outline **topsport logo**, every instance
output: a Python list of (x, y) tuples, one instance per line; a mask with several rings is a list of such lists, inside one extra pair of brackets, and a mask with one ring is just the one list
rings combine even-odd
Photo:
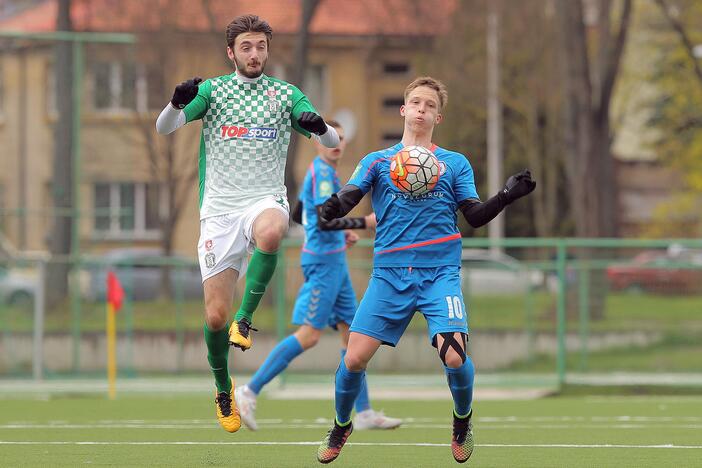
[(243, 138), (265, 140), (276, 140), (278, 132), (277, 128), (257, 127), (230, 126), (224, 125), (221, 128), (221, 138)]

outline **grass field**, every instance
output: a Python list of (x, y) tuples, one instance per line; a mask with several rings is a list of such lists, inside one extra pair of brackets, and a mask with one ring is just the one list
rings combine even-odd
[[(258, 415), (261, 428), (255, 433), (243, 429), (236, 434), (227, 434), (216, 425), (208, 395), (147, 395), (131, 394), (110, 402), (101, 396), (58, 396), (45, 400), (0, 398), (0, 466), (77, 466), (81, 465), (146, 466), (199, 466), (286, 467), (319, 466), (315, 458), (317, 444), (323, 438), (333, 414), (333, 403), (328, 400), (260, 400)], [(702, 458), (702, 397), (607, 397), (554, 397), (535, 400), (476, 401), (474, 406), (476, 449), (468, 465), (486, 467), (573, 467), (636, 466), (675, 467), (700, 466)], [(449, 448), (451, 404), (449, 400), (431, 401), (384, 400), (375, 405), (390, 414), (407, 418), (404, 426), (394, 431), (356, 431), (334, 466), (432, 467), (455, 466)]]
[[(671, 332), (676, 333), (682, 330), (698, 332), (702, 331), (702, 296), (673, 296), (635, 295), (623, 293), (612, 293), (607, 295), (604, 320), (590, 321), (589, 327), (592, 332), (641, 330)], [(473, 329), (508, 330), (524, 330), (530, 327), (537, 331), (555, 332), (555, 296), (542, 292), (534, 292), (529, 295), (473, 296), (467, 300), (470, 313), (470, 324)], [(117, 325), (119, 330), (168, 331), (180, 328), (200, 332), (202, 328), (202, 301), (187, 301), (180, 303), (161, 301), (127, 303), (118, 317)], [(32, 331), (32, 318), (30, 310), (0, 304), (0, 331)], [(105, 327), (105, 304), (82, 302), (80, 323), (82, 331), (103, 331)], [(70, 324), (74, 319), (68, 303), (47, 313), (45, 328), (46, 332), (70, 331)], [(275, 331), (277, 318), (274, 307), (263, 304), (256, 313), (256, 326), (263, 330)], [(425, 330), (425, 322), (417, 315), (410, 325), (410, 329)], [(567, 330), (578, 331), (579, 323), (578, 317), (568, 317)], [(290, 329), (289, 316), (294, 303), (291, 299), (286, 305), (285, 325)]]

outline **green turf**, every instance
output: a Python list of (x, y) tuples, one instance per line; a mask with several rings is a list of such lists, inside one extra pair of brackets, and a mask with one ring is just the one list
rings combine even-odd
[[(623, 293), (612, 293), (607, 295), (605, 316), (603, 320), (590, 321), (589, 327), (592, 332), (641, 330), (674, 332), (695, 330), (702, 331), (702, 296), (675, 296), (635, 295)], [(544, 292), (534, 292), (528, 295), (474, 296), (467, 298), (470, 315), (470, 324), (473, 329), (508, 330), (525, 330), (530, 327), (535, 331), (555, 332), (555, 296)], [(185, 301), (180, 303), (165, 301), (127, 303), (118, 316), (118, 330), (126, 330), (131, 326), (134, 330), (155, 331), (161, 330), (170, 331), (177, 329), (202, 331), (203, 306), (201, 301)], [(32, 331), (32, 311), (0, 304), (0, 331)], [(82, 302), (80, 322), (82, 331), (103, 331), (105, 326), (105, 306), (101, 303)], [(69, 331), (74, 317), (68, 305), (65, 304), (47, 312), (45, 326), (46, 332)], [(274, 305), (264, 303), (255, 313), (255, 324), (259, 329), (272, 331), (276, 329), (277, 318)], [(578, 331), (579, 319), (572, 312), (567, 321), (567, 328), (571, 331)], [(426, 325), (418, 314), (410, 325), (410, 329), (424, 329)], [(287, 300), (285, 323), (289, 327), (289, 315), (293, 305), (294, 298)]]
[[(584, 355), (579, 351), (569, 352), (566, 358), (566, 368), (570, 371), (579, 372), (610, 372), (614, 371), (631, 372), (702, 372), (702, 343), (699, 335), (689, 334), (687, 335), (668, 335), (656, 343), (643, 346), (634, 346), (620, 347), (599, 351), (591, 351)], [(556, 356), (541, 354), (528, 361), (520, 361), (509, 367), (509, 371), (530, 372), (550, 372), (556, 367)]]
[[(3, 466), (82, 466), (87, 465), (140, 466), (200, 466), (207, 465), (292, 467), (315, 466), (316, 443), (323, 438), (333, 411), (332, 401), (260, 401), (258, 415), (261, 428), (256, 434), (243, 429), (237, 434), (228, 434), (217, 427), (212, 416), (213, 409), (207, 396), (131, 396), (110, 402), (101, 398), (76, 398), (60, 397), (46, 401), (0, 399), (0, 454)], [(532, 401), (479, 401), (474, 404), (476, 450), (468, 466), (497, 467), (539, 467), (644, 466), (667, 467), (693, 466), (701, 460), (702, 397), (657, 397), (550, 398)], [(377, 404), (389, 414), (413, 419), (396, 431), (356, 431), (334, 466), (360, 467), (455, 466), (448, 446), (418, 446), (413, 444), (448, 444), (450, 440), (449, 422), (451, 405), (449, 401), (382, 401)], [(311, 445), (276, 445), (285, 442), (307, 442)], [(80, 445), (75, 442), (104, 442), (104, 445)], [(247, 442), (270, 443), (274, 445), (236, 445)], [(29, 445), (10, 445), (10, 441), (33, 442)], [(653, 448), (662, 445), (684, 446), (688, 448)], [(177, 446), (173, 442), (193, 442), (198, 444)], [(403, 446), (374, 445), (389, 443), (408, 444)], [(127, 442), (153, 443), (148, 445), (123, 444)], [(68, 442), (61, 446), (43, 442)], [(606, 445), (624, 445), (630, 447), (603, 447)]]

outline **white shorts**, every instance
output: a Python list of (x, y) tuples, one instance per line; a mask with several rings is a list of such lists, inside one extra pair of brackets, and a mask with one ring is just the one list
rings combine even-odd
[(268, 196), (242, 211), (209, 217), (201, 220), (200, 225), (200, 236), (198, 244), (198, 255), (202, 279), (203, 283), (207, 279), (229, 268), (236, 270), (239, 274), (239, 278), (244, 277), (248, 264), (248, 255), (254, 251), (254, 244), (252, 231), (255, 220), (261, 212), (267, 209), (277, 209), (289, 217), (288, 203), (286, 196)]

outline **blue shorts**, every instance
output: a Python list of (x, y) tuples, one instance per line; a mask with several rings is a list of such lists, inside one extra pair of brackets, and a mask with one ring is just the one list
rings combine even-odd
[(318, 329), (324, 329), (327, 325), (336, 329), (336, 325), (341, 322), (351, 324), (357, 307), (357, 302), (349, 274), (347, 263), (338, 264), (314, 264), (302, 266), (305, 282), (300, 289), (296, 300), (292, 318), (292, 323), (296, 325), (308, 325)]
[(416, 311), (422, 312), (427, 322), (430, 343), (438, 333), (449, 332), (459, 332), (468, 333), (468, 314), (464, 304), (458, 266), (445, 266), (430, 268), (382, 267), (374, 268), (366, 291), (349, 330), (378, 339), (384, 344), (395, 346), (404, 332)]

